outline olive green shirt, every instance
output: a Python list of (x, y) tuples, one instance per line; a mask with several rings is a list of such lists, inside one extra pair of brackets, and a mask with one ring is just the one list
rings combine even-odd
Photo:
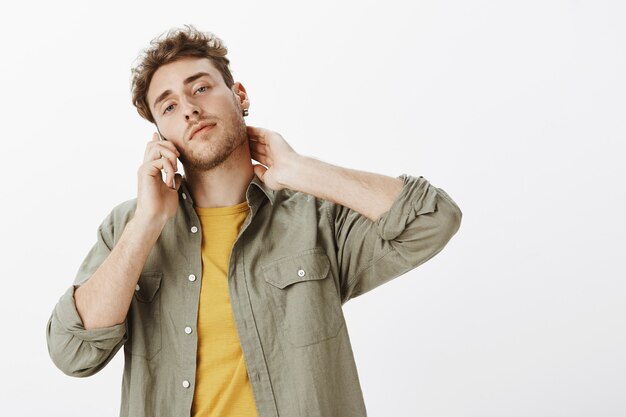
[[(344, 303), (419, 266), (440, 252), (460, 227), (462, 213), (454, 201), (442, 189), (432, 186), (426, 179), (402, 174), (404, 186), (390, 208), (375, 222), (347, 207), (300, 192), (288, 189), (273, 191), (255, 175), (245, 192), (250, 211), (232, 248), (228, 269), (228, 286), (235, 321), (259, 417), (366, 417), (366, 410), (342, 308)], [(202, 272), (201, 242), (202, 230), (187, 184), (183, 178), (177, 213), (165, 225), (142, 270), (125, 322), (110, 327), (86, 330), (77, 312), (73, 296), (75, 289), (88, 280), (111, 252), (135, 210), (136, 198), (117, 205), (98, 227), (97, 240), (81, 264), (73, 285), (60, 297), (47, 324), (47, 340), (49, 353), (55, 365), (67, 375), (85, 377), (98, 373), (124, 347), (124, 365), (120, 417), (177, 417), (190, 415), (195, 384), (197, 343), (196, 329)]]

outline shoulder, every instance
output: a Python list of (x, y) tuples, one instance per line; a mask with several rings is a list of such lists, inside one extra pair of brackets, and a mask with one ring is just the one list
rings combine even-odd
[(326, 205), (330, 204), (330, 202), (306, 193), (291, 189), (285, 188), (274, 192), (274, 206), (282, 208), (296, 206), (308, 206), (315, 207), (320, 210)]
[(330, 221), (334, 205), (333, 202), (299, 191), (285, 188), (275, 192), (272, 210), (275, 216), (279, 216), (283, 221), (294, 224), (304, 226), (308, 226), (314, 224), (320, 227), (326, 227)]
[(113, 207), (100, 226), (103, 232), (108, 234), (116, 241), (126, 225), (132, 217), (136, 208), (137, 198), (133, 198), (119, 203)]
[(133, 198), (122, 202), (113, 207), (110, 214), (114, 220), (119, 221), (128, 221), (135, 211), (137, 202), (137, 198)]

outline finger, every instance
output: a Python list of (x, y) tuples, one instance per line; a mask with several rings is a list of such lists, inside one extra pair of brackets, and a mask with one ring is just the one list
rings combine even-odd
[(268, 131), (267, 130), (267, 129), (255, 126), (248, 125), (246, 126), (248, 131), (254, 134), (261, 134)]
[(159, 146), (155, 151), (154, 159), (161, 158), (165, 158), (169, 160), (172, 165), (176, 167), (177, 165), (177, 154), (173, 152), (169, 149), (162, 147)]
[(164, 140), (160, 140), (160, 135), (155, 131), (151, 140), (147, 142), (145, 155), (148, 155), (148, 150), (154, 146), (162, 146), (169, 149), (173, 152), (179, 157), (180, 153), (176, 147), (172, 142)]
[(268, 169), (263, 166), (258, 164), (254, 164), (253, 166), (253, 170), (256, 175), (264, 182), (264, 177), (265, 173), (267, 170)]
[(266, 154), (268, 153), (268, 149), (267, 145), (262, 144), (257, 141), (249, 141), (250, 149), (257, 152), (261, 153)]
[(255, 154), (257, 153), (252, 153), (251, 156), (253, 159), (268, 167), (273, 165), (273, 162), (271, 158), (263, 155)]
[(144, 153), (144, 162), (146, 162), (150, 159), (148, 158), (153, 152), (153, 147), (157, 145), (159, 141), (159, 137), (157, 133), (154, 133), (152, 139), (146, 143), (146, 147)]
[(153, 133), (152, 139), (147, 142), (146, 144), (146, 148), (144, 154), (144, 162), (147, 162), (147, 158), (150, 152), (151, 147), (156, 143), (158, 143), (159, 139), (159, 136), (157, 132)]
[(175, 173), (175, 178), (176, 190), (177, 190), (181, 187), (182, 183), (182, 178), (183, 178), (181, 174), (177, 173), (176, 175)]
[(147, 175), (153, 177), (162, 177), (161, 170), (165, 170), (166, 174), (166, 179), (165, 183), (171, 187), (171, 178), (173, 178), (174, 174), (172, 166), (166, 158), (162, 158), (145, 163), (142, 167), (146, 174)]
[(250, 153), (253, 158), (260, 161), (259, 158), (266, 159), (270, 158), (268, 156), (268, 155), (262, 152), (258, 152), (254, 150), (251, 150)]
[(146, 149), (146, 153), (150, 153), (150, 154), (154, 155), (154, 149), (165, 150), (172, 152), (176, 157), (180, 156), (180, 154), (177, 148), (176, 148), (171, 143), (163, 141), (155, 142), (150, 141), (152, 142), (148, 142)]
[(154, 177), (161, 174), (161, 170), (164, 169), (164, 159), (159, 159), (151, 161), (147, 161), (139, 167), (140, 174), (144, 174), (149, 176)]
[(180, 155), (180, 153), (176, 147), (171, 141), (167, 141), (163, 140), (164, 141), (159, 141), (158, 144), (167, 148), (168, 149), (169, 149), (179, 157)]
[(257, 137), (253, 137), (248, 139), (251, 144), (260, 145), (265, 145), (265, 143), (260, 141)]
[(175, 171), (170, 161), (166, 158), (163, 158), (159, 161), (162, 161), (163, 170), (164, 170), (166, 175), (165, 178), (165, 183), (168, 187), (173, 188), (175, 188), (173, 183), (172, 181), (175, 175)]
[(265, 129), (260, 128), (252, 126), (247, 126), (247, 130), (248, 136), (250, 139), (258, 141), (261, 143), (265, 144), (266, 142), (266, 138), (267, 130)]
[(257, 136), (253, 136), (249, 135), (248, 137), (250, 142), (255, 142), (261, 144), (267, 144), (267, 140), (266, 140), (265, 136), (261, 135)]
[(157, 143), (151, 147), (145, 158), (144, 162), (157, 159), (164, 158), (168, 159), (173, 166), (177, 168), (177, 157), (178, 155), (168, 148), (161, 145), (161, 143)]

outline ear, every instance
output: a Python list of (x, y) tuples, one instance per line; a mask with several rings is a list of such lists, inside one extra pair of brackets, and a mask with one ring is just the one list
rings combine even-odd
[(238, 98), (241, 109), (245, 109), (249, 108), (250, 104), (249, 98), (245, 89), (243, 85), (239, 82), (235, 82), (231, 88), (231, 89), (237, 98)]

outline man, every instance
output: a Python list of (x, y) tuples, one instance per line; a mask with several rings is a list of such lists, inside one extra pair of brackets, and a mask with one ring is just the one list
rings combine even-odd
[[(115, 207), (99, 227), (96, 242), (84, 260), (71, 287), (58, 301), (47, 325), (47, 343), (52, 360), (65, 374), (82, 377), (96, 374), (124, 346), (125, 359), (120, 416), (193, 416), (331, 417), (366, 416), (366, 411), (342, 310), (343, 303), (413, 269), (439, 253), (459, 228), (462, 214), (452, 198), (423, 178), (403, 174), (397, 178), (339, 167), (297, 154), (277, 132), (249, 126), (243, 121), (251, 103), (241, 82), (233, 82), (222, 40), (188, 26), (154, 43), (134, 70), (133, 101), (140, 115), (156, 125), (164, 140), (156, 132), (146, 148), (143, 164), (138, 169), (138, 196)], [(179, 158), (186, 175), (175, 174)]]

